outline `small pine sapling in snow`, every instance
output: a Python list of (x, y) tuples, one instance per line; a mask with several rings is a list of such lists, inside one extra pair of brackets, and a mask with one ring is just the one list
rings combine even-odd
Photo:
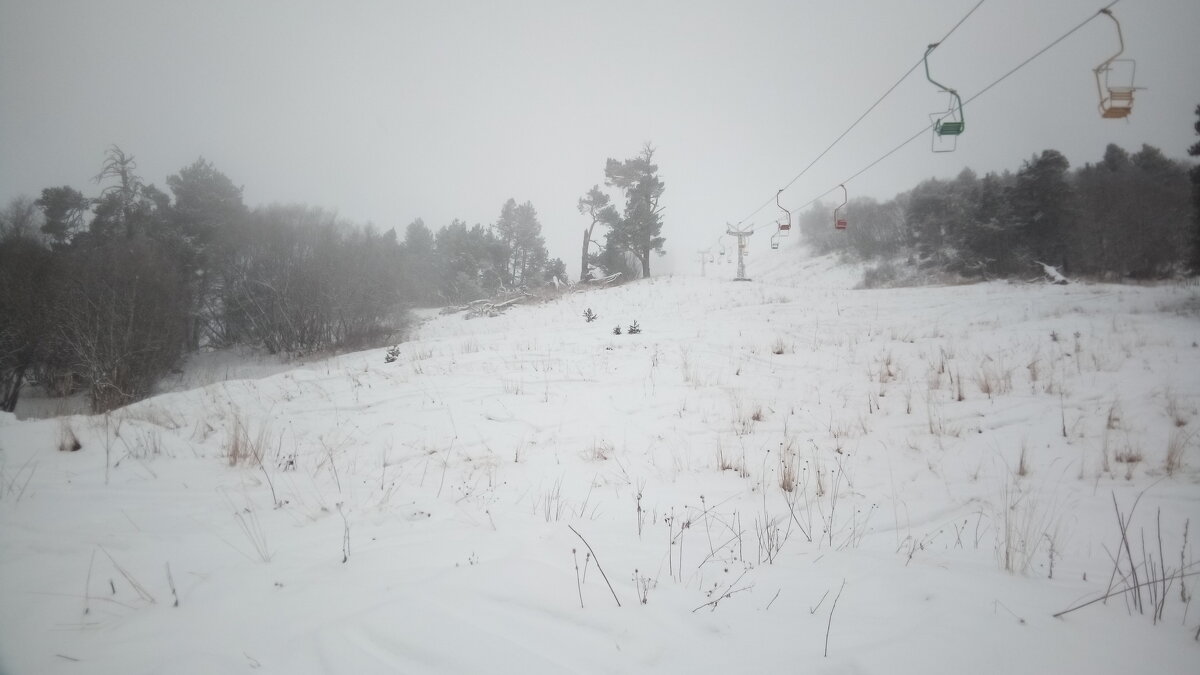
[(637, 321), (634, 321), (628, 328), (627, 332), (632, 335), (634, 334), (638, 334), (642, 331)]
[(393, 363), (399, 358), (400, 354), (400, 349), (398, 345), (395, 345), (388, 348), (385, 357), (385, 363)]
[(622, 329), (620, 325), (618, 325), (613, 328), (612, 333), (615, 335), (621, 335), (622, 333)]
[(599, 317), (590, 309), (592, 308), (587, 308), (583, 315), (586, 322), (591, 323)]

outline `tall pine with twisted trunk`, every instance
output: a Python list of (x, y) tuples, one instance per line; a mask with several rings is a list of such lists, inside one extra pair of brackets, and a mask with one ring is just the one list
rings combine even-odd
[(637, 157), (619, 162), (611, 158), (607, 160), (605, 171), (607, 186), (620, 188), (626, 196), (624, 211), (619, 221), (613, 227), (607, 238), (609, 245), (620, 251), (627, 251), (636, 256), (641, 263), (643, 277), (650, 277), (650, 253), (655, 250), (662, 256), (665, 239), (661, 236), (663, 207), (659, 203), (666, 186), (658, 176), (658, 166), (652, 162), (655, 150), (650, 143), (646, 143)]

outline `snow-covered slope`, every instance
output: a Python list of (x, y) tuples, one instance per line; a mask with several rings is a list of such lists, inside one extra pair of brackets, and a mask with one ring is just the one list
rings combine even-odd
[[(857, 288), (861, 283), (865, 264), (843, 261), (837, 254), (814, 255), (802, 244), (786, 240), (779, 250), (756, 250), (746, 258), (747, 275), (755, 281), (769, 285), (808, 289), (834, 289), (845, 290)], [(714, 276), (732, 278), (736, 267), (736, 255), (730, 255), (724, 263), (718, 258), (716, 268), (720, 271)]]
[[(1197, 577), (1172, 580), (1157, 623), (1148, 585), (1140, 612), (1126, 593), (1055, 619), (1052, 614), (1132, 583), (1113, 578), (1113, 555), (1138, 564), (1139, 581), (1195, 567), (1194, 527), (1200, 525), (1200, 347), (1195, 287), (989, 285), (855, 292), (858, 275), (821, 260), (780, 259), (775, 269), (757, 269), (770, 283), (704, 278), (661, 278), (571, 296), (490, 319), (434, 318), (386, 365), (383, 350), (356, 353), (258, 379), (232, 380), (154, 398), (106, 416), (0, 423), (0, 673), (746, 672), (909, 673), (1192, 673), (1200, 662), (1199, 613), (1186, 611)], [(1181, 465), (1166, 471), (1169, 444), (1183, 445)], [(1127, 557), (1115, 511), (1131, 519)], [(82, 442), (77, 453), (57, 450), (67, 434)], [(263, 456), (229, 466), (231, 450)]]

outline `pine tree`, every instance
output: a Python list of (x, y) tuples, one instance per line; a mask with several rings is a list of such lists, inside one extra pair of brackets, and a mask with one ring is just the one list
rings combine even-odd
[(546, 263), (543, 270), (542, 280), (547, 283), (565, 282), (566, 276), (566, 264), (559, 258), (554, 258)]
[(655, 250), (662, 256), (665, 240), (661, 235), (663, 207), (659, 203), (666, 186), (658, 176), (658, 166), (652, 162), (655, 149), (647, 142), (637, 157), (620, 162), (609, 157), (606, 164), (606, 185), (619, 188), (625, 193), (626, 201), (622, 216), (609, 233), (608, 245), (618, 250), (628, 251), (639, 259), (643, 276), (650, 276), (650, 253)]
[(1076, 210), (1075, 194), (1068, 177), (1069, 162), (1060, 152), (1050, 149), (1026, 161), (1017, 175), (1016, 184), (1012, 192), (1011, 202), (1015, 223), (1019, 230), (1023, 241), (1027, 242), (1034, 260), (1059, 267), (1063, 273), (1070, 274), (1067, 256), (1067, 238), (1075, 226)]
[(412, 300), (422, 306), (432, 306), (439, 301), (438, 294), (440, 283), (438, 272), (439, 265), (436, 255), (433, 234), (419, 217), (407, 226), (401, 257), (405, 286)]
[(87, 198), (79, 191), (69, 186), (63, 186), (43, 189), (41, 196), (35, 203), (43, 211), (44, 219), (42, 230), (58, 246), (66, 245), (78, 233), (83, 230), (85, 216), (91, 204), (91, 200)]
[(198, 252), (209, 248), (220, 230), (242, 221), (248, 212), (243, 202), (243, 190), (201, 156), (193, 163), (167, 178), (166, 182), (174, 197), (173, 221)]
[(594, 230), (597, 225), (603, 225), (610, 228), (615, 227), (620, 220), (620, 216), (612, 205), (610, 197), (599, 189), (597, 184), (585, 196), (579, 199), (577, 207), (581, 214), (587, 214), (591, 220), (590, 224), (584, 229), (582, 247), (580, 277), (581, 281), (590, 277), (590, 268), (593, 263), (597, 262), (598, 256), (592, 253), (591, 248), (595, 242), (594, 237)]
[(498, 238), (509, 250), (503, 272), (505, 285), (513, 287), (537, 283), (546, 264), (548, 256), (536, 211), (529, 201), (518, 206), (514, 199), (510, 198), (502, 208), (501, 214), (494, 227)]
[(1001, 178), (993, 173), (988, 173), (980, 181), (977, 196), (971, 215), (971, 225), (963, 244), (983, 276), (996, 275), (1009, 275), (1017, 271), (1018, 263), (1016, 254), (1019, 249), (1009, 212), (1006, 189)]
[(230, 179), (201, 157), (175, 174), (167, 177), (166, 182), (174, 197), (174, 205), (170, 212), (173, 235), (178, 237), (181, 261), (189, 281), (191, 301), (188, 324), (185, 329), (188, 348), (194, 351), (199, 349), (203, 329), (207, 324), (210, 333), (224, 334), (223, 330), (217, 327), (221, 320), (218, 312), (213, 310), (219, 306), (218, 267), (230, 264), (235, 255), (234, 246), (219, 246), (224, 234), (227, 243), (229, 230), (246, 222), (248, 211), (243, 202), (242, 188), (235, 186)]

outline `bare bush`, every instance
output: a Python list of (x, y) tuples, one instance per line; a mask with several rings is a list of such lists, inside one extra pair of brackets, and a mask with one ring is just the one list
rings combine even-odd
[(57, 275), (62, 285), (58, 297), (58, 306), (52, 317), (54, 332), (69, 367), (87, 386), (93, 412), (100, 413), (125, 405), (148, 395), (155, 383), (175, 365), (182, 353), (186, 301), (182, 280), (165, 247), (157, 242), (140, 236), (128, 240), (107, 242), (90, 248), (80, 248), (65, 255)]
[(51, 265), (50, 252), (32, 238), (10, 235), (0, 239), (0, 412), (11, 412), (15, 409), (22, 386), (30, 373), (44, 357), (50, 344), (45, 339), (47, 317), (54, 304), (48, 293)]
[(256, 211), (237, 241), (230, 243), (237, 251), (222, 269), (222, 322), (226, 339), (261, 345), (271, 353), (299, 354), (328, 349), (360, 347), (384, 342), (407, 327), (407, 315), (400, 302), (400, 280), (395, 261), (397, 254), (395, 241), (367, 232), (352, 230), (323, 211), (298, 207), (273, 207)]

